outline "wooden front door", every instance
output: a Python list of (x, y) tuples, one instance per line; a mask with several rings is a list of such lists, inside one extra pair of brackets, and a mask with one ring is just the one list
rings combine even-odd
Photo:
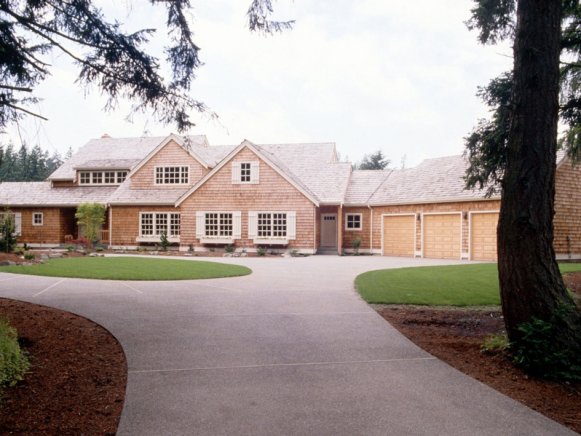
[(328, 248), (337, 248), (337, 214), (321, 214), (321, 247)]

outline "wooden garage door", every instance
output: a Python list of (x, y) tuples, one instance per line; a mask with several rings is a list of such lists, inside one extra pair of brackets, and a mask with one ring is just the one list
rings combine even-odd
[(390, 256), (406, 256), (413, 257), (415, 253), (414, 241), (415, 233), (415, 216), (411, 215), (403, 216), (383, 216), (383, 255)]
[(482, 260), (493, 261), (497, 260), (497, 244), (496, 231), (499, 215), (498, 213), (473, 213), (471, 216), (471, 260)]
[(424, 257), (429, 258), (454, 259), (459, 259), (461, 255), (461, 214), (451, 214), (449, 215), (424, 215), (423, 231), (424, 253)]

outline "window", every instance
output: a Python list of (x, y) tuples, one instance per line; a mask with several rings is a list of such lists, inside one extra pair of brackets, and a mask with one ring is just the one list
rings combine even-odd
[(242, 183), (249, 183), (251, 180), (251, 164), (248, 162), (243, 162), (245, 163), (241, 163), (241, 166), (240, 179)]
[(120, 184), (124, 182), (129, 171), (79, 171), (79, 183), (83, 185), (113, 185)]
[(142, 212), (140, 215), (140, 237), (147, 238), (158, 240), (164, 232), (169, 238), (179, 238), (180, 234), (180, 213), (164, 213)]
[(362, 228), (362, 215), (360, 214), (346, 214), (346, 230), (361, 230)]
[(259, 184), (259, 161), (253, 162), (232, 162), (232, 184)]
[(259, 238), (283, 238), (287, 236), (287, 213), (258, 213), (258, 221), (257, 234)]
[(205, 213), (205, 237), (232, 237), (233, 233), (233, 213), (222, 213), (212, 212), (210, 213)]
[(155, 167), (155, 184), (189, 184), (189, 166), (173, 166), (171, 167)]
[(32, 222), (33, 226), (42, 226), (43, 224), (43, 213), (41, 212), (36, 212), (32, 214)]

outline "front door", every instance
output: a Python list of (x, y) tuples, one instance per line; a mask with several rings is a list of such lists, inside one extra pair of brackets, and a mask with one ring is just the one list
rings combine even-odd
[(328, 248), (337, 248), (337, 214), (321, 214), (321, 247)]

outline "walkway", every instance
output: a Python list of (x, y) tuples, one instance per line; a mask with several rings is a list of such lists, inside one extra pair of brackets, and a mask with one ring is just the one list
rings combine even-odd
[(0, 295), (55, 307), (81, 314), (106, 327), (119, 339), (128, 357), (129, 375), (125, 406), (119, 430), (120, 435), (457, 435), (553, 435), (574, 433), (461, 373), (417, 348), (365, 304), (353, 290), (353, 279), (361, 272), (374, 269), (453, 263), (454, 262), (370, 257), (315, 256), (306, 258), (233, 258), (216, 260), (250, 266), (254, 274), (238, 278), (173, 282), (124, 282), (66, 279), (0, 274)]

